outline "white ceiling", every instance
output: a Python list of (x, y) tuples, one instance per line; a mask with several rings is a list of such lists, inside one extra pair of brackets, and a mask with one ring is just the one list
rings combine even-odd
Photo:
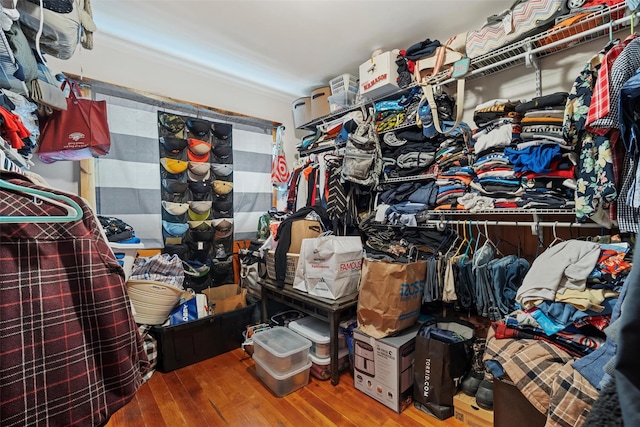
[(95, 0), (91, 3), (98, 31), (174, 56), (177, 61), (189, 61), (206, 68), (217, 75), (243, 80), (293, 98), (309, 95), (312, 89), (327, 85), (330, 79), (344, 73), (358, 75), (358, 65), (366, 61), (374, 50), (404, 49), (427, 38), (443, 41), (455, 34), (480, 27), (488, 16), (501, 12), (512, 4), (512, 0), (148, 0)]

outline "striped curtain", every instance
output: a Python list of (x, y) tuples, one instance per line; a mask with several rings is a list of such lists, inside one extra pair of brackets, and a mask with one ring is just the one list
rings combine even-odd
[(268, 211), (272, 205), (271, 165), (273, 148), (271, 131), (256, 132), (243, 129), (242, 125), (234, 125), (233, 134), (234, 182), (234, 240), (241, 240), (255, 239), (257, 234), (258, 218)]
[(111, 151), (105, 156), (95, 159), (96, 208), (100, 215), (117, 217), (133, 227), (136, 235), (147, 248), (163, 248), (162, 230), (159, 152), (156, 106), (122, 98), (98, 93), (94, 98), (107, 101), (107, 114), (111, 135)]
[(91, 90), (95, 100), (107, 100), (109, 125), (111, 133), (111, 149), (108, 155), (95, 159), (95, 179), (97, 212), (101, 215), (117, 217), (132, 226), (146, 248), (163, 248), (161, 193), (157, 115), (158, 110), (232, 124), (233, 158), (234, 240), (255, 239), (259, 217), (272, 207), (271, 163), (273, 142), (271, 122), (239, 116), (228, 116), (187, 104), (178, 104), (144, 96), (135, 92), (100, 82), (91, 82)]

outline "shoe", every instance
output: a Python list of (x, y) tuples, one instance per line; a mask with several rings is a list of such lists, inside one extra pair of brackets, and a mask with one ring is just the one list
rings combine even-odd
[(481, 382), (479, 386), (475, 395), (477, 405), (483, 409), (489, 410), (493, 410), (493, 379), (486, 379), (486, 376)]
[(461, 391), (466, 394), (470, 396), (475, 396), (478, 389), (480, 385), (484, 378), (484, 372), (477, 372), (472, 369), (468, 373), (463, 380), (461, 384)]
[(472, 358), (471, 368), (468, 374), (466, 375), (461, 384), (461, 390), (466, 394), (470, 396), (475, 396), (479, 386), (485, 377), (485, 367), (482, 361), (483, 356), (486, 345), (486, 339), (476, 339), (472, 346), (473, 353)]

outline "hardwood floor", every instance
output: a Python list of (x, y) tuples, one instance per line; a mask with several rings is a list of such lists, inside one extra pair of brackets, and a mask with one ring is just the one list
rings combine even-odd
[(166, 374), (155, 372), (149, 381), (142, 386), (132, 401), (113, 415), (106, 427), (120, 427), (239, 426), (243, 427), (330, 426), (383, 426), (387, 427), (438, 426), (461, 427), (466, 426), (453, 417), (441, 422), (411, 406), (399, 415), (353, 387), (353, 375), (349, 372), (343, 372), (338, 385), (334, 387), (330, 381), (322, 381), (312, 377), (307, 386), (281, 398), (277, 397), (257, 378), (253, 360), (239, 348), (230, 352)]

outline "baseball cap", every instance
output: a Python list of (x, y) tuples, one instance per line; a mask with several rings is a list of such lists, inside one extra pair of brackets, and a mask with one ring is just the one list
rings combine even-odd
[(188, 212), (188, 216), (191, 222), (192, 221), (204, 221), (208, 219), (210, 215), (211, 211), (211, 209), (208, 210), (202, 213), (195, 212), (191, 207), (190, 207), (187, 212)]
[(160, 125), (161, 130), (170, 135), (178, 136), (182, 136), (185, 127), (185, 123), (183, 118), (177, 115), (170, 113), (163, 112), (159, 112), (158, 117), (158, 121)]
[(212, 207), (212, 201), (192, 201), (190, 202), (189, 203), (189, 208), (193, 211), (200, 214), (205, 213), (210, 211)]
[(163, 145), (164, 149), (170, 152), (175, 154), (179, 154), (183, 149), (187, 147), (187, 140), (180, 138), (169, 136), (161, 136), (159, 139), (160, 143)]
[(190, 133), (199, 137), (207, 137), (209, 134), (210, 126), (210, 122), (198, 119), (189, 119), (186, 121), (186, 125)]
[(188, 166), (188, 162), (176, 159), (170, 158), (161, 158), (160, 161), (161, 164), (166, 171), (172, 174), (179, 174), (185, 171)]
[(190, 161), (188, 166), (187, 175), (189, 180), (194, 181), (202, 181), (210, 179), (211, 168), (209, 163), (194, 162)]
[(231, 182), (219, 180), (215, 180), (213, 183), (213, 189), (216, 194), (223, 195), (229, 194), (232, 190), (233, 189), (233, 185)]
[(232, 131), (232, 126), (228, 124), (218, 123), (212, 123), (211, 126), (211, 130), (216, 138), (224, 140), (228, 139), (231, 135)]
[(230, 175), (233, 171), (233, 166), (230, 164), (212, 164), (212, 168), (213, 172), (216, 176), (225, 177)]
[(182, 215), (188, 211), (189, 205), (188, 203), (181, 203), (166, 201), (161, 202), (163, 208), (172, 215)]

